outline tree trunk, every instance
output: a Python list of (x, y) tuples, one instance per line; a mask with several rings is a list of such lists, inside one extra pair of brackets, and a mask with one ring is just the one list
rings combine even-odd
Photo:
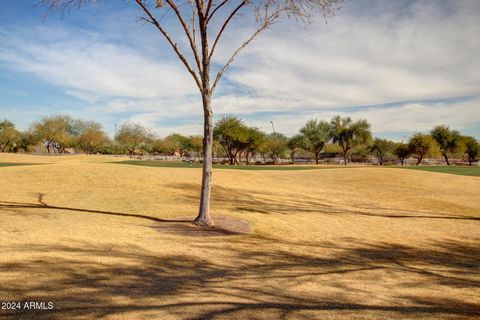
[(401, 159), (401, 165), (404, 166), (404, 159)]
[(238, 158), (237, 159), (238, 152), (238, 150), (234, 155), (233, 160), (234, 158), (233, 164), (235, 165), (239, 165)]
[(214, 222), (210, 215), (210, 198), (211, 190), (213, 146), (213, 113), (211, 107), (211, 95), (208, 93), (202, 93), (202, 98), (204, 113), (204, 127), (203, 150), (204, 157), (202, 173), (202, 181), (200, 203), (199, 212), (194, 222), (197, 226), (210, 226), (214, 225)]
[(448, 167), (450, 164), (447, 154), (443, 154), (444, 158)]
[(319, 153), (316, 153), (315, 155), (315, 159), (317, 166), (319, 163)]
[(419, 157), (417, 160), (416, 166), (417, 164), (417, 166), (422, 162), (423, 158), (424, 157)]
[(231, 147), (228, 151), (229, 163), (230, 165), (234, 165), (235, 164), (234, 159), (234, 155), (231, 149)]
[(347, 153), (345, 152), (343, 153), (344, 165), (347, 166)]

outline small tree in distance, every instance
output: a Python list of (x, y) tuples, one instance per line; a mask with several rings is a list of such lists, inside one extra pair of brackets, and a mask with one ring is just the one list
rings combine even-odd
[(104, 146), (108, 144), (109, 140), (105, 132), (104, 132), (101, 124), (93, 121), (86, 121), (80, 120), (78, 122), (79, 130), (76, 145), (81, 149), (87, 154), (94, 154), (98, 152)]
[(115, 138), (122, 147), (126, 148), (131, 156), (133, 156), (137, 150), (138, 150), (149, 140), (150, 136), (146, 128), (138, 124), (125, 123), (121, 125), (116, 137)]
[(376, 156), (378, 161), (379, 165), (383, 165), (386, 156), (392, 151), (394, 147), (394, 143), (393, 142), (386, 139), (376, 138), (375, 138), (373, 142), (368, 148), (369, 152), (370, 152)]
[(287, 146), (290, 151), (290, 156), (292, 164), (293, 163), (295, 163), (295, 156), (298, 151), (303, 149), (305, 145), (304, 137), (302, 134), (298, 134), (288, 139)]
[(274, 164), (278, 162), (279, 158), (280, 158), (284, 157), (287, 150), (287, 145), (288, 139), (284, 134), (276, 132), (271, 134), (267, 135), (267, 140), (266, 144), (268, 152), (269, 152)]
[(214, 131), (214, 136), (215, 140), (219, 142), (224, 149), (229, 159), (229, 163), (232, 165), (237, 164), (237, 156), (241, 149), (241, 144), (247, 142), (247, 126), (239, 118), (232, 116), (226, 116), (221, 119), (215, 124)]
[(333, 142), (337, 144), (341, 147), (343, 155), (344, 164), (347, 165), (347, 157), (348, 153), (353, 147), (364, 144), (368, 143), (371, 139), (370, 125), (365, 119), (357, 120), (354, 123), (350, 117), (343, 118), (337, 114), (331, 121), (331, 132), (330, 134)]
[(319, 156), (325, 145), (330, 139), (331, 128), (329, 123), (325, 121), (309, 120), (305, 125), (300, 131), (303, 136), (303, 140), (305, 149), (309, 151), (313, 154), (315, 158), (316, 164), (319, 164)]
[(14, 124), (8, 120), (4, 119), (0, 124), (0, 151), (2, 152), (13, 151), (14, 148), (17, 144), (21, 136), (21, 133), (17, 130), (16, 129)]
[(415, 133), (410, 139), (408, 145), (412, 156), (417, 159), (416, 165), (420, 164), (424, 158), (432, 152), (435, 141), (428, 135), (420, 133)]
[(432, 137), (438, 145), (441, 153), (445, 160), (447, 165), (450, 165), (449, 159), (449, 155), (458, 151), (461, 141), (461, 136), (459, 132), (455, 130), (451, 130), (448, 126), (444, 125), (437, 125), (432, 129), (431, 134)]
[(402, 167), (403, 166), (405, 161), (411, 154), (411, 148), (406, 144), (402, 142), (403, 143), (397, 143), (394, 147), (393, 151), (392, 152), (401, 162)]
[(48, 153), (56, 152), (59, 153), (64, 153), (66, 149), (74, 145), (74, 121), (70, 116), (61, 114), (59, 115), (48, 116), (33, 124), (32, 131), (38, 140), (43, 143)]
[(467, 157), (470, 166), (472, 166), (473, 162), (477, 161), (477, 158), (480, 152), (480, 147), (479, 143), (474, 137), (468, 136), (462, 136), (462, 141), (465, 146), (465, 153)]
[[(156, 28), (173, 50), (180, 61), (192, 77), (200, 93), (204, 117), (203, 151), (204, 157), (199, 211), (194, 223), (200, 226), (209, 226), (214, 224), (213, 220), (210, 215), (210, 199), (212, 172), (213, 120), (212, 97), (220, 80), (227, 69), (243, 48), (249, 45), (260, 33), (269, 28), (283, 17), (295, 17), (300, 21), (309, 21), (317, 11), (325, 17), (333, 16), (344, 0), (270, 0), (260, 1), (198, 0), (183, 2), (178, 2), (174, 0), (158, 0), (154, 1), (140, 0), (133, 1), (144, 15), (140, 19)], [(211, 78), (212, 68), (212, 59), (226, 30), (239, 15), (243, 15), (242, 21), (256, 21), (256, 26), (250, 36), (234, 51), (226, 62), (216, 70), (214, 78)], [(84, 3), (97, 1), (81, 0), (40, 0), (41, 4), (47, 6), (49, 13), (59, 10), (63, 13), (68, 11), (72, 8), (79, 8)], [(175, 16), (179, 27), (184, 33), (183, 39), (175, 39), (168, 30), (165, 21), (171, 21), (163, 18), (167, 12)], [(183, 49), (178, 43), (186, 43)], [(209, 44), (212, 39), (214, 44)]]

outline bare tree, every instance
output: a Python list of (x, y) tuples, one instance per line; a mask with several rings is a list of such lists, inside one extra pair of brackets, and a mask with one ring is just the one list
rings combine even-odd
[[(288, 17), (303, 22), (308, 22), (318, 13), (322, 14), (325, 18), (333, 16), (342, 4), (343, 0), (219, 0), (192, 0), (188, 1), (160, 0), (151, 1), (145, 0), (133, 0), (143, 14), (140, 19), (151, 25), (158, 30), (171, 47), (178, 58), (192, 77), (201, 95), (204, 117), (203, 153), (204, 157), (202, 176), (202, 182), (199, 212), (195, 222), (198, 226), (209, 226), (214, 224), (209, 212), (212, 171), (213, 122), (212, 97), (219, 82), (225, 72), (240, 52), (256, 38), (259, 34), (273, 25), (283, 17)], [(233, 51), (229, 59), (212, 75), (211, 65), (212, 59), (225, 33), (232, 23), (240, 15), (247, 21), (256, 19), (256, 25), (252, 33), (237, 49)], [(79, 8), (85, 3), (98, 1), (92, 0), (40, 0), (40, 4), (47, 6), (47, 14), (58, 10), (63, 14), (73, 8)], [(161, 18), (166, 14), (173, 15), (183, 33), (180, 39), (175, 39), (167, 29), (167, 20)], [(183, 42), (187, 42), (185, 46), (179, 46)], [(209, 44), (212, 39), (214, 44)]]

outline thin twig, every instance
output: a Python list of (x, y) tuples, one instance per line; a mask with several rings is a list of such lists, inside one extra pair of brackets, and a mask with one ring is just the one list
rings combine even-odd
[(141, 0), (135, 0), (137, 4), (141, 7), (144, 12), (148, 15), (149, 19), (143, 18), (143, 20), (152, 24), (157, 27), (158, 30), (162, 33), (169, 43), (179, 58), (185, 66), (194, 79), (198, 87), (202, 92), (203, 88), (202, 84), (198, 76), (193, 69), (188, 61), (180, 50), (177, 44), (173, 40), (170, 35), (166, 32), (152, 14)]

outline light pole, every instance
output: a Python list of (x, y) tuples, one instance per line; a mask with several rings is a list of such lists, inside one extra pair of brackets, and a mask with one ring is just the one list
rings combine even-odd
[[(276, 136), (275, 129), (273, 121), (270, 121), (271, 125), (272, 123), (273, 135), (274, 140), (276, 143)], [(276, 161), (275, 160), (275, 156), (276, 150), (273, 150), (272, 157), (274, 165)]]
[(114, 126), (115, 130), (114, 131), (114, 155), (116, 155), (116, 141), (117, 127), (117, 123), (115, 123)]
[(272, 123), (273, 135), (274, 139), (276, 139), (276, 136), (275, 129), (273, 121), (270, 121), (271, 125)]

